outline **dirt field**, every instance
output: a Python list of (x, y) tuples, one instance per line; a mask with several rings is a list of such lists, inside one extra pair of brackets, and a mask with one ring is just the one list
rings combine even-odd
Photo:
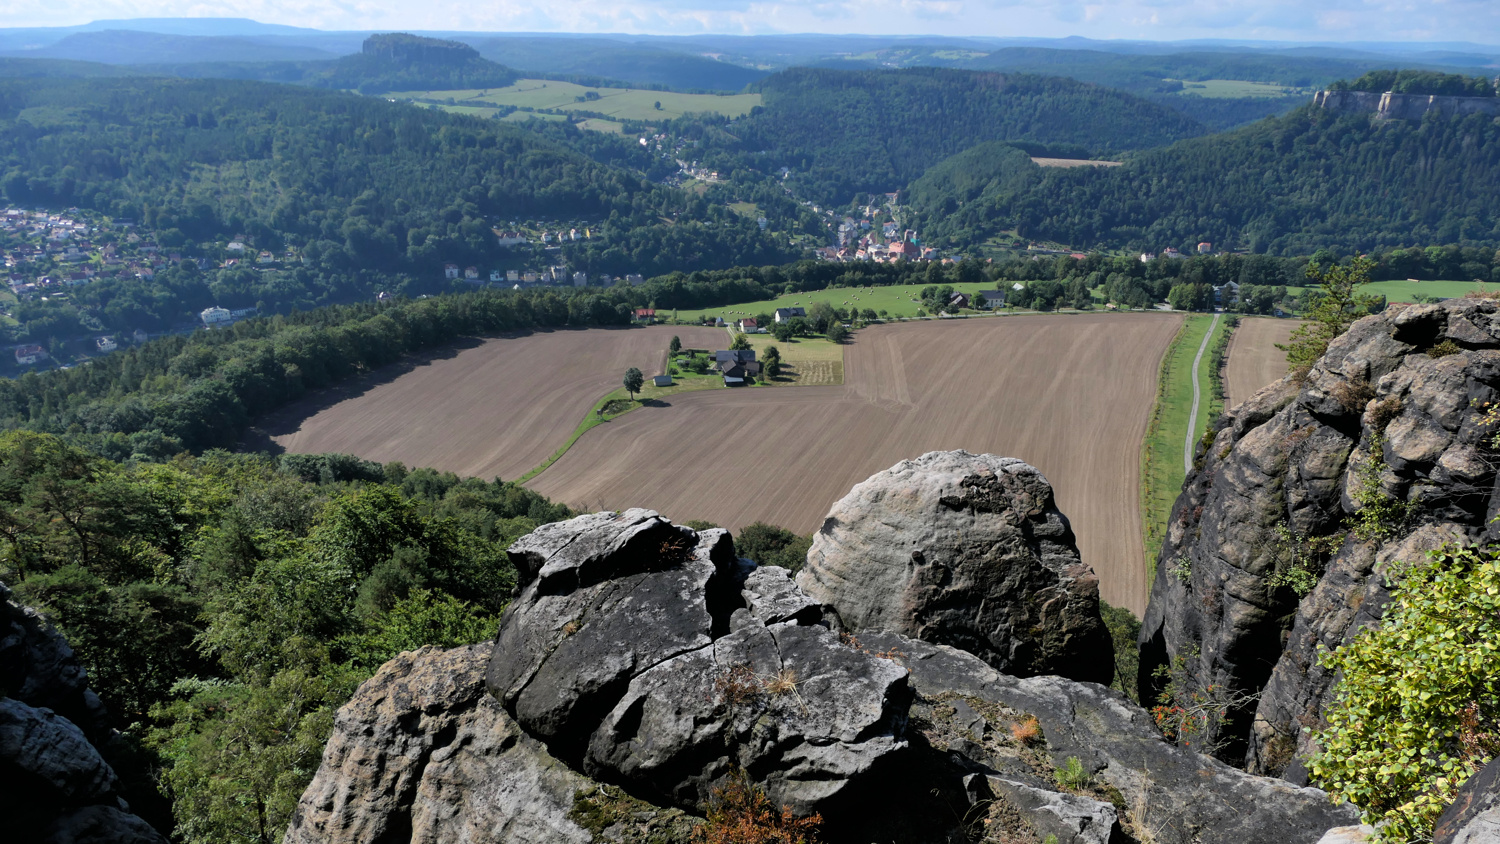
[(428, 466), (483, 478), (515, 478), (536, 467), (567, 440), (594, 402), (620, 384), (625, 370), (633, 365), (649, 376), (660, 372), (670, 339), (675, 333), (687, 347), (723, 348), (728, 339), (724, 329), (656, 326), (650, 328), (562, 330), (489, 340), (449, 357), (430, 360), (406, 371), (380, 372), (339, 396), (315, 396), (282, 411), (260, 426), (261, 432), (290, 453), (343, 452), (382, 462), (400, 460), (413, 467)]
[(1250, 317), (1242, 319), (1230, 343), (1225, 368), (1225, 408), (1232, 408), (1247, 399), (1263, 387), (1279, 379), (1286, 374), (1286, 353), (1276, 348), (1274, 344), (1287, 342), (1293, 330), (1300, 324), (1298, 320)]
[(803, 533), (817, 529), (829, 507), (859, 481), (902, 460), (932, 450), (961, 448), (1022, 458), (1040, 468), (1056, 488), (1059, 505), (1073, 523), (1084, 558), (1100, 573), (1105, 600), (1142, 613), (1147, 595), (1139, 507), (1139, 450), (1153, 399), (1159, 361), (1179, 326), (1180, 316), (1165, 314), (1109, 315), (1101, 314), (893, 324), (862, 329), (846, 351), (844, 386), (710, 391), (679, 395), (591, 430), (559, 461), (528, 484), (544, 494), (582, 508), (650, 507), (678, 520), (705, 519), (735, 529), (760, 519)]

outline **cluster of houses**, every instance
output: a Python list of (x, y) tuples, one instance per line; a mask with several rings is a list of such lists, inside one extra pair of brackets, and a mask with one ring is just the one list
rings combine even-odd
[(0, 210), (0, 235), (7, 245), (0, 254), (7, 272), (7, 284), (18, 299), (34, 298), (102, 279), (125, 278), (151, 278), (158, 269), (182, 256), (163, 252), (151, 238), (130, 231), (130, 221), (116, 221), (115, 226), (129, 233), (108, 243), (95, 243), (100, 228), (110, 228), (105, 223), (89, 221), (75, 209), (63, 212), (31, 211), (15, 208)]
[(460, 267), (457, 263), (444, 263), (444, 278), (448, 280), (460, 280), (476, 285), (498, 285), (519, 289), (543, 286), (566, 286), (581, 287), (594, 286), (609, 287), (621, 281), (633, 286), (643, 284), (646, 278), (639, 274), (628, 274), (622, 277), (613, 277), (605, 273), (592, 277), (582, 271), (570, 272), (566, 266), (552, 266), (540, 271), (492, 270), (486, 275), (476, 266)]
[[(1183, 253), (1174, 248), (1169, 247), (1162, 250), (1159, 255), (1157, 253), (1145, 252), (1140, 255), (1140, 262), (1148, 263), (1158, 258), (1177, 259), (1184, 257)], [(1210, 255), (1214, 254), (1212, 242), (1199, 242), (1196, 247), (1196, 254), (1201, 255)]]
[(566, 231), (560, 230), (543, 230), (534, 238), (523, 232), (516, 230), (503, 230), (499, 228), (492, 228), (492, 232), (497, 239), (498, 245), (506, 248), (538, 242), (544, 245), (556, 245), (569, 242), (575, 242), (591, 238), (591, 231), (586, 228), (581, 231), (574, 227)]

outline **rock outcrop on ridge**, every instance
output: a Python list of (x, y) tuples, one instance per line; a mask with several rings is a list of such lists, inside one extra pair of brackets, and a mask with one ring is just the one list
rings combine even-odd
[(4, 833), (13, 840), (58, 844), (161, 844), (167, 840), (131, 810), (121, 795), (120, 779), (101, 751), (113, 736), (102, 702), (89, 688), (86, 673), (63, 637), (50, 627), (34, 609), (13, 602), (10, 590), (0, 583), (0, 806), (4, 806)]
[(966, 650), (1003, 672), (1019, 676), (1056, 674), (1078, 680), (1109, 684), (1114, 671), (1111, 640), (1099, 614), (1098, 578), (1081, 560), (1070, 524), (1054, 503), (1052, 487), (1037, 469), (1017, 459), (955, 451), (929, 453), (872, 476), (835, 504), (813, 541), (806, 566), (796, 580), (808, 595), (836, 608), (839, 622), (852, 633), (893, 632)]
[[(1491, 539), (1497, 510), (1495, 432), (1482, 419), (1484, 407), (1500, 395), (1500, 302), (1467, 299), (1396, 309), (1360, 320), (1333, 343), (1300, 384), (1287, 377), (1226, 413), (1174, 507), (1141, 633), (1142, 700), (1153, 698), (1153, 670), (1175, 664), (1200, 688), (1215, 685), (1258, 700), (1234, 713), (1223, 758), (1244, 758), (1251, 770), (1304, 781), (1310, 733), (1329, 700), (1334, 678), (1316, 660), (1319, 646), (1336, 647), (1381, 617), (1389, 596), (1382, 576), (1395, 561), (1410, 561), (1446, 542)], [(1301, 598), (1295, 588), (1299, 575), (1310, 592)], [(1366, 529), (1351, 530), (1363, 509)]]
[[(825, 842), (969, 842), (1104, 844), (1152, 835), (1157, 843), (1314, 844), (1326, 829), (1353, 822), (1352, 809), (1332, 806), (1324, 793), (1250, 775), (1161, 741), (1144, 711), (1102, 686), (1055, 677), (1009, 678), (968, 653), (889, 632), (842, 637), (784, 570), (738, 560), (727, 532), (678, 527), (647, 510), (592, 514), (541, 528), (510, 548), (522, 584), (493, 645), (403, 654), (383, 667), (340, 712), (320, 770), (302, 798), (286, 844), (333, 842), (540, 841), (687, 844), (720, 785), (742, 774), (780, 806), (823, 813)], [(1082, 779), (1059, 779), (1076, 757)]]

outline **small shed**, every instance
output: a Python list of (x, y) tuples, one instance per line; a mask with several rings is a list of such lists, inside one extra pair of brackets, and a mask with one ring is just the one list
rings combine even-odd
[(652, 377), (655, 387), (663, 387), (672, 386), (674, 382), (671, 375), (657, 375)]
[(743, 386), (745, 383), (745, 379), (741, 377), (734, 377), (726, 375), (723, 379), (726, 386), (730, 387)]

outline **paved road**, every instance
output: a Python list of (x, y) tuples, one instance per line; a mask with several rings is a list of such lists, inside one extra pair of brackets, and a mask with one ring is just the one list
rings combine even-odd
[(1184, 460), (1186, 473), (1191, 474), (1193, 470), (1194, 448), (1198, 431), (1197, 422), (1201, 399), (1201, 390), (1198, 375), (1202, 359), (1221, 317), (1220, 313), (1216, 313), (1195, 357), (1191, 373), (1191, 379), (1193, 391), (1193, 400), (1185, 442)]

